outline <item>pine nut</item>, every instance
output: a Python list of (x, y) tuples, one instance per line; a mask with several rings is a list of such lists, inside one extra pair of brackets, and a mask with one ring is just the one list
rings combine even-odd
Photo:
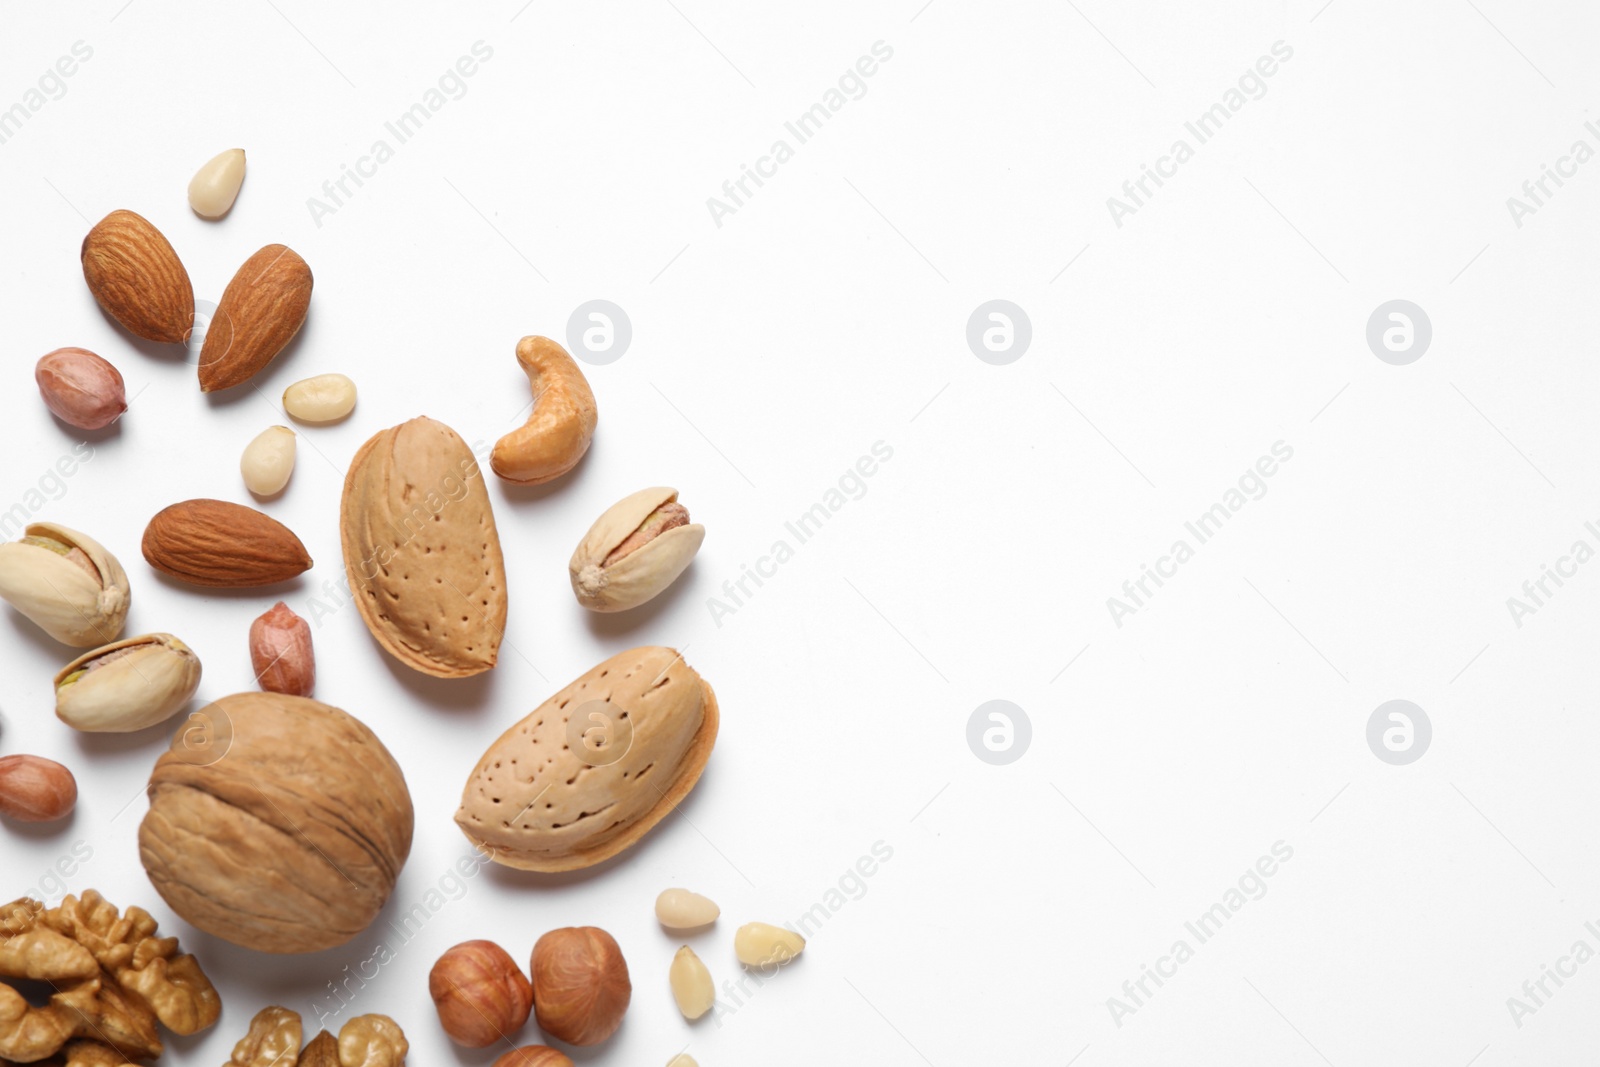
[(687, 1020), (698, 1019), (711, 1009), (715, 1001), (714, 983), (707, 967), (688, 946), (683, 946), (677, 952), (672, 962), (669, 973), (670, 985), (679, 1010)]
[(707, 926), (716, 921), (720, 913), (719, 907), (708, 898), (681, 888), (669, 888), (658, 896), (655, 908), (657, 917), (662, 926), (670, 930), (693, 930)]
[(281, 492), (286, 485), (294, 469), (296, 454), (296, 438), (293, 431), (284, 426), (273, 426), (264, 431), (250, 442), (241, 457), (240, 469), (247, 488), (254, 494), (261, 497), (269, 497)]
[(300, 422), (315, 424), (334, 422), (344, 418), (353, 410), (357, 399), (356, 384), (344, 374), (330, 373), (309, 378), (291, 385), (284, 393), (283, 402), (285, 410), (289, 416)]

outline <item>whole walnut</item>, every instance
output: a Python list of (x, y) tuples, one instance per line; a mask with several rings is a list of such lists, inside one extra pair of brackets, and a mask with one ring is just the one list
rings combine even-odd
[(172, 909), (197, 928), (239, 945), (271, 953), (305, 953), (342, 945), (367, 928), (390, 897), (413, 841), (413, 807), (400, 767), (371, 730), (344, 711), (304, 698), (265, 691), (228, 696), (192, 715), (157, 762), (148, 785), (150, 808), (139, 829), (140, 858), (155, 888)]

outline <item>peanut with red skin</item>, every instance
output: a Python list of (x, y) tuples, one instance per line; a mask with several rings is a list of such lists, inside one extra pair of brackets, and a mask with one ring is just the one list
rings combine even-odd
[(65, 817), (73, 810), (78, 795), (74, 777), (65, 766), (42, 757), (27, 755), (0, 756), (0, 815), (21, 822), (49, 822)]
[(251, 624), (250, 647), (253, 667), (259, 684), (263, 691), (310, 698), (315, 688), (315, 658), (309, 625), (281, 601)]

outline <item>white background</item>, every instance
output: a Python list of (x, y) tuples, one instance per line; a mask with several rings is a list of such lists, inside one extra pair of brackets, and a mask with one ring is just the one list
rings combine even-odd
[[(265, 958), (196, 933), (157, 899), (136, 859), (143, 784), (171, 726), (124, 738), (75, 735), (53, 718), (49, 679), (74, 654), (0, 610), (1, 752), (38, 752), (71, 765), (83, 794), (69, 826), (1, 828), (0, 899), (27, 892), (78, 841), (94, 853), (69, 884), (149, 907), (218, 982), (226, 1015), (207, 1035), (171, 1041), (173, 1063), (220, 1063), (263, 1004), (311, 1007), (467, 850), (450, 817), (476, 756), (506, 727), (602, 657), (643, 642), (676, 645), (719, 692), (723, 732), (705, 779), (677, 815), (617, 863), (560, 880), (486, 871), (352, 1005), (399, 1019), (421, 1064), (490, 1062), (445, 1042), (425, 991), (428, 967), (450, 943), (491, 936), (521, 959), (547, 928), (594, 923), (618, 936), (634, 973), (634, 1005), (619, 1036), (581, 1062), (659, 1064), (687, 1046), (701, 1064), (1512, 1064), (1569, 1063), (1594, 1048), (1600, 963), (1589, 963), (1518, 1026), (1506, 1004), (1600, 919), (1594, 660), (1600, 564), (1590, 564), (1518, 628), (1505, 603), (1597, 520), (1593, 254), (1600, 162), (1589, 163), (1519, 228), (1505, 204), (1599, 119), (1595, 10), (1577, 2), (1310, 0), (1192, 4), (895, 2), (380, 5), (111, 3), (7, 6), (0, 20), (0, 109), (16, 103), (77, 40), (94, 55), (0, 150), (3, 508), (18, 503), (81, 437), (48, 415), (29, 378), (36, 357), (64, 344), (95, 349), (126, 375), (132, 408), (38, 517), (86, 530), (120, 555), (135, 585), (129, 632), (173, 631), (204, 659), (203, 699), (250, 688), (247, 624), (280, 596), (302, 614), (340, 570), (336, 524), (342, 471), (376, 431), (424, 412), (487, 444), (512, 427), (529, 397), (512, 349), (529, 332), (564, 338), (569, 314), (594, 297), (626, 308), (635, 336), (623, 359), (589, 370), (602, 418), (587, 462), (552, 489), (491, 488), (511, 579), (511, 616), (499, 669), (475, 682), (435, 683), (388, 661), (349, 608), (320, 621), (318, 696), (372, 725), (404, 766), (417, 808), (416, 845), (390, 908), (368, 936), (311, 958)], [(103, 317), (82, 283), (77, 248), (91, 223), (117, 207), (138, 210), (168, 234), (206, 301), (261, 244), (289, 243), (316, 272), (312, 312), (302, 337), (250, 387), (207, 399), (182, 351), (137, 342)], [(304, 430), (295, 480), (266, 510), (301, 534), (318, 566), (283, 590), (220, 596), (159, 579), (138, 555), (142, 525), (164, 505), (199, 495), (248, 502), (236, 461), (293, 380), (337, 369), (360, 382), (361, 406), (343, 426)], [(741, 922), (797, 920), (880, 840), (894, 855), (814, 936), (805, 956), (733, 1011), (686, 1026), (665, 988), (674, 942), (652, 920), (654, 894), (681, 883), (720, 901), (723, 923), (693, 943), (720, 982), (737, 976), (731, 933)], [(709, 535), (695, 566), (662, 601), (622, 619), (589, 617), (571, 600), (564, 561), (594, 516), (627, 491), (672, 484)], [(1294, 457), (1142, 610), (1115, 626), (1105, 604), (1280, 440)], [(814, 139), (719, 228), (705, 205), (881, 39), (894, 54)], [(1294, 55), (1147, 205), (1117, 227), (1105, 205), (1281, 39)], [(752, 599), (717, 625), (706, 605), (880, 440), (894, 456)], [(1294, 856), (1152, 999), (1117, 1023), (1107, 1005), (1279, 840)], [(306, 206), (480, 40), (494, 55), (409, 143), (319, 226)], [(1420, 761), (1390, 767), (1366, 747), (1368, 715), (1394, 697), (1425, 708), (1435, 737)], [(1363, 336), (1373, 309), (1399, 297), (1426, 309), (1435, 339), (1409, 367), (1379, 362)], [(1033, 345), (1010, 366), (981, 363), (964, 339), (968, 315), (994, 297), (1027, 310)], [(1022, 706), (1034, 733), (1020, 761), (990, 767), (967, 748), (967, 717), (991, 698)], [(233, 145), (250, 153), (244, 192), (223, 223), (193, 217), (183, 192), (198, 165)]]

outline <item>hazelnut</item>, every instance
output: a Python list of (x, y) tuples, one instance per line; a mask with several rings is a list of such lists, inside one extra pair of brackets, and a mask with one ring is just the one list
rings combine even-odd
[(525, 1025), (532, 1006), (532, 990), (529, 982), (510, 955), (498, 945), (485, 939), (457, 944), (441, 956), (430, 972), (429, 988), (443, 1028), (454, 1042), (470, 1048), (488, 1047), (516, 1032)]
[(531, 1045), (518, 1048), (501, 1056), (494, 1062), (493, 1067), (574, 1067), (574, 1061), (559, 1051), (544, 1045)]
[(625, 960), (615, 940), (606, 931), (592, 927), (554, 929), (540, 938), (534, 947), (531, 964), (535, 1013), (540, 1029), (564, 1042), (580, 1046), (596, 1045), (608, 1039), (619, 1027), (631, 999), (631, 984)]

